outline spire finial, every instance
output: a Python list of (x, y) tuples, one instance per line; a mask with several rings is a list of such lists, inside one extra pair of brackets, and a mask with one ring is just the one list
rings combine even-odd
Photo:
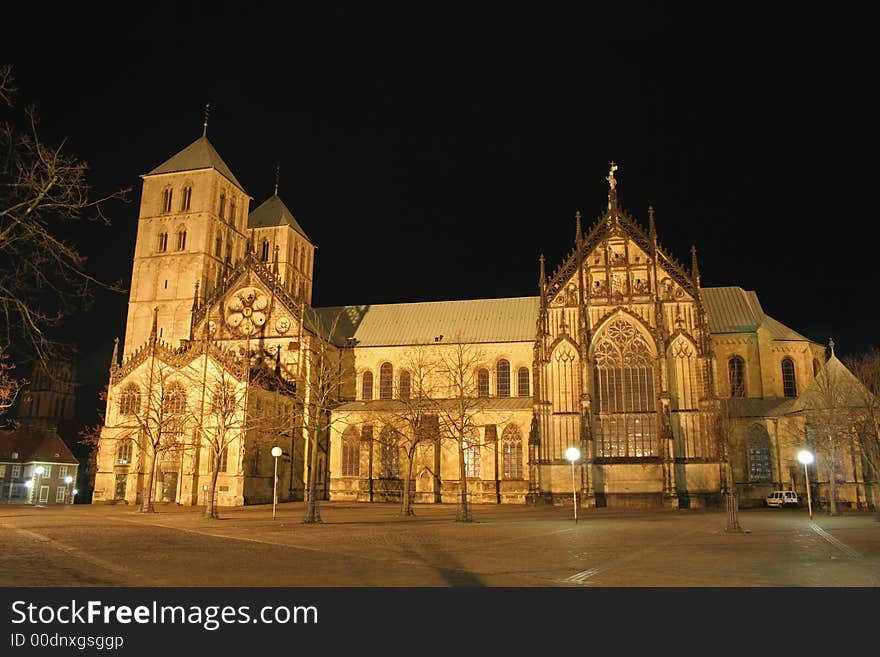
[(835, 354), (834, 349), (835, 344), (832, 338), (829, 338), (829, 345), (831, 352), (831, 356), (835, 358)]
[(539, 284), (540, 288), (543, 290), (546, 278), (545, 267), (545, 258), (542, 253), (539, 258), (540, 267)]
[(582, 225), (581, 221), (582, 217), (581, 213), (578, 209), (575, 213), (576, 225), (576, 243), (580, 243), (582, 239)]
[(277, 197), (278, 193), (280, 174), (280, 165), (276, 165), (275, 174), (275, 184), (274, 193)]
[(692, 262), (692, 275), (694, 279), (697, 286), (699, 287), (700, 283), (700, 276), (698, 267), (697, 256), (697, 250), (694, 244), (691, 248)]
[(649, 224), (649, 234), (652, 238), (652, 239), (656, 238), (655, 216), (655, 212), (653, 206), (649, 206), (648, 210)]
[(610, 169), (608, 177), (606, 179), (609, 183), (611, 192), (616, 190), (616, 180), (614, 176), (614, 172), (618, 170), (618, 166), (612, 160), (610, 163)]
[(617, 202), (617, 193), (616, 188), (617, 182), (614, 176), (614, 172), (618, 170), (618, 166), (612, 161), (610, 164), (609, 174), (606, 178), (609, 184), (608, 207), (608, 211), (616, 210)]
[(153, 311), (152, 328), (151, 326), (150, 341), (151, 343), (155, 343), (157, 341), (158, 333), (158, 326), (157, 328), (158, 321), (157, 317), (158, 311), (158, 307), (154, 307)]
[(204, 114), (203, 127), (203, 137), (206, 137), (206, 135), (210, 113), (210, 101), (205, 106)]
[(194, 285), (194, 292), (193, 303), (191, 309), (192, 312), (196, 312), (199, 308), (199, 292), (200, 282), (197, 280)]
[(118, 349), (119, 339), (117, 336), (114, 341), (114, 346), (111, 359), (110, 369), (111, 375), (118, 366)]

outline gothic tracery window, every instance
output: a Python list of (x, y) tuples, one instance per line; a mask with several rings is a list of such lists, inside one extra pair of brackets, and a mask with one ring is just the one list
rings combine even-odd
[(728, 372), (730, 388), (730, 397), (745, 397), (744, 376), (744, 371), (745, 367), (744, 360), (739, 356), (733, 356), (728, 362)]
[(348, 426), (343, 434), (342, 441), (342, 476), (359, 476), (360, 441), (360, 437), (357, 428), (353, 426)]
[(120, 413), (124, 415), (135, 415), (140, 411), (141, 397), (139, 387), (134, 383), (128, 383), (123, 390), (120, 399)]
[(771, 465), (771, 446), (769, 434), (764, 427), (757, 425), (753, 425), (749, 431), (748, 438), (748, 454), (747, 452), (749, 481), (756, 482), (767, 482), (771, 481), (772, 474)]
[(503, 456), (502, 471), (504, 479), (522, 479), (522, 441), (518, 427), (514, 424), (508, 424), (505, 428), (502, 435), (502, 452)]
[(797, 388), (794, 361), (790, 358), (784, 358), (781, 364), (783, 388), (783, 393), (785, 397), (797, 397)]
[(464, 437), (463, 444), (465, 468), (465, 476), (469, 478), (479, 478), (481, 475), (481, 448), (479, 438), (473, 437)]
[(632, 458), (653, 457), (658, 455), (655, 409), (654, 360), (650, 347), (634, 325), (621, 318), (610, 323), (597, 342), (594, 352), (595, 396), (598, 408), (597, 437), (597, 455), (601, 457), (621, 458), (626, 457)]
[(180, 382), (175, 381), (168, 384), (164, 391), (162, 399), (162, 409), (164, 413), (171, 415), (180, 415), (184, 413), (186, 408), (186, 393), (183, 386)]
[(264, 238), (261, 244), (261, 258), (263, 262), (268, 262), (269, 258), (269, 240)]

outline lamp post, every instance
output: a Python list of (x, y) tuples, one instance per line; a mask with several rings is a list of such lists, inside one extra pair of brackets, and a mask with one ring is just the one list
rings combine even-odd
[(798, 460), (804, 465), (806, 489), (808, 502), (809, 517), (812, 521), (811, 495), (807, 466), (814, 461), (813, 453), (805, 449), (799, 452), (797, 456)]
[(273, 490), (273, 521), (276, 517), (277, 497), (277, 473), (278, 457), (282, 455), (283, 451), (280, 447), (276, 446), (272, 448), (271, 453), (274, 458), (274, 467)]
[(75, 498), (78, 493), (78, 491), (75, 487), (71, 492), (71, 503), (73, 503), (75, 502)]
[(44, 466), (36, 466), (34, 469), (34, 473), (36, 477), (34, 485), (34, 505), (38, 507), (39, 499), (39, 492), (40, 488), (39, 483), (40, 483), (39, 479), (44, 472)]
[(28, 479), (28, 480), (24, 482), (24, 485), (29, 492), (34, 486), (34, 480), (32, 479)]
[(574, 520), (577, 524), (577, 492), (575, 478), (575, 469), (574, 467), (575, 461), (579, 460), (581, 456), (580, 450), (576, 447), (571, 447), (566, 450), (565, 458), (570, 461), (571, 465), (574, 509)]
[(69, 504), (72, 503), (72, 500), (69, 492), (70, 486), (73, 480), (72, 476), (69, 475), (64, 478), (64, 481), (68, 490), (68, 492), (66, 496), (66, 500), (67, 498)]

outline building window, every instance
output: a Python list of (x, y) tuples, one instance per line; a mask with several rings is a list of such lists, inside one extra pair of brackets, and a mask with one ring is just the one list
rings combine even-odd
[(157, 252), (167, 252), (168, 232), (163, 231), (158, 234), (157, 245)]
[(528, 397), (530, 393), (530, 384), (529, 369), (525, 367), (521, 367), (518, 371), (518, 397)]
[(168, 384), (164, 392), (162, 403), (162, 410), (169, 415), (180, 415), (184, 413), (186, 408), (186, 393), (181, 383), (175, 381)]
[(503, 359), (498, 362), (496, 367), (497, 387), (497, 397), (510, 397), (510, 363), (506, 360)]
[(489, 373), (487, 369), (479, 369), (477, 374), (478, 392), (478, 397), (489, 397)]
[(236, 214), (236, 203), (234, 197), (230, 196), (229, 207), (229, 215), (228, 217), (229, 223), (234, 225)]
[(132, 453), (132, 444), (128, 440), (119, 444), (117, 450), (116, 463), (120, 465), (127, 465), (131, 463)]
[(230, 382), (226, 381), (218, 383), (213, 392), (211, 402), (211, 411), (214, 415), (223, 416), (230, 416), (235, 410), (237, 400), (234, 386)]
[(51, 477), (52, 467), (51, 465), (44, 465), (43, 468), (43, 472), (41, 476), (43, 478), (49, 478)]
[[(231, 446), (227, 446), (219, 450), (219, 458), (220, 456), (219, 466), (217, 470), (218, 473), (226, 473), (228, 465), (228, 456)], [(212, 471), (216, 461), (217, 452), (212, 448), (210, 453), (211, 463), (211, 467)]]
[(135, 415), (139, 412), (141, 401), (139, 387), (134, 383), (129, 383), (124, 387), (120, 397), (120, 413), (124, 415)]
[(408, 370), (401, 370), (399, 377), (399, 398), (403, 400), (409, 400), (411, 396), (411, 376)]
[(12, 465), (10, 477), (13, 479), (16, 479), (20, 477), (21, 473), (21, 466), (16, 464)]
[(379, 392), (381, 400), (388, 400), (392, 399), (393, 383), (393, 368), (391, 364), (385, 361), (380, 368), (380, 388)]
[(68, 470), (68, 466), (59, 466), (58, 479), (62, 480), (67, 476)]
[(514, 424), (510, 424), (506, 426), (502, 435), (502, 449), (503, 459), (502, 470), (504, 479), (522, 479), (522, 441), (518, 427)]
[(481, 448), (479, 439), (475, 437), (464, 437), (463, 442), (463, 446), (465, 466), (465, 476), (468, 478), (479, 478), (481, 474), (481, 465), (480, 460), (481, 452)]
[(739, 356), (734, 356), (728, 360), (728, 369), (730, 392), (730, 397), (745, 397), (744, 380), (744, 360)]
[(39, 502), (43, 503), (48, 502), (49, 496), (49, 492), (50, 486), (41, 486), (39, 493)]
[(185, 226), (182, 225), (178, 227), (177, 231), (176, 250), (181, 251), (185, 250), (186, 242), (186, 235), (187, 235)]
[(771, 458), (770, 439), (769, 435), (764, 427), (758, 425), (754, 425), (749, 429), (747, 453), (749, 482), (770, 482), (772, 474), (771, 467)]
[(215, 239), (215, 255), (218, 259), (222, 256), (222, 238), (218, 235)]
[(261, 258), (264, 262), (268, 262), (269, 258), (269, 243), (268, 239), (263, 239), (261, 246)]
[(56, 490), (56, 503), (61, 503), (65, 502), (66, 495), (67, 489), (64, 487), (59, 486)]
[(371, 372), (367, 371), (362, 374), (362, 400), (372, 400), (373, 396), (373, 376)]
[(187, 186), (182, 189), (181, 206), (181, 212), (186, 212), (190, 210), (191, 197), (192, 193), (192, 186)]
[(380, 435), (380, 478), (399, 478), (399, 454), (398, 437), (397, 432), (385, 426)]
[(163, 192), (162, 213), (167, 213), (171, 212), (173, 192), (171, 188), (166, 188)]
[(797, 397), (797, 390), (794, 361), (790, 358), (784, 358), (781, 364), (783, 387), (783, 391), (784, 397)]
[(222, 221), (225, 216), (226, 210), (226, 196), (225, 192), (221, 192), (219, 199), (219, 211), (218, 213)]
[(350, 425), (343, 434), (342, 445), (342, 476), (359, 476), (360, 441), (360, 437), (356, 428)]

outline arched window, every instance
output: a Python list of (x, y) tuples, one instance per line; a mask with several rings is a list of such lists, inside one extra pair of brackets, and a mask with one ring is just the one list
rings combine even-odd
[(228, 219), (230, 224), (234, 224), (236, 216), (236, 202), (234, 197), (230, 195), (229, 206), (229, 214)]
[(489, 373), (487, 369), (479, 369), (477, 374), (478, 378), (478, 397), (489, 397)]
[(408, 400), (411, 396), (411, 376), (408, 370), (401, 370), (399, 377), (399, 398), (403, 400)]
[(365, 371), (362, 376), (362, 400), (373, 400), (373, 374), (369, 371)]
[(187, 234), (185, 225), (180, 225), (177, 230), (176, 250), (180, 251), (185, 250), (186, 242), (186, 236)]
[(399, 477), (399, 453), (398, 436), (397, 432), (386, 426), (380, 434), (380, 478), (395, 478)]
[(221, 235), (217, 235), (215, 239), (215, 256), (219, 259), (222, 255), (222, 240), (220, 236)]
[(606, 458), (629, 457), (653, 457), (658, 455), (655, 406), (654, 371), (654, 357), (648, 344), (634, 325), (622, 319), (618, 319), (611, 322), (598, 338), (594, 350), (594, 362), (595, 398), (597, 402), (598, 420), (596, 427), (597, 456)]
[(180, 382), (175, 381), (168, 384), (164, 391), (162, 402), (162, 409), (164, 413), (171, 415), (180, 415), (184, 413), (186, 408), (186, 392)]
[(264, 262), (268, 262), (269, 258), (269, 240), (264, 238), (261, 244), (261, 258)]
[(157, 245), (157, 252), (164, 252), (167, 250), (168, 236), (167, 232), (163, 231), (158, 234)]
[(731, 397), (745, 397), (744, 376), (744, 360), (739, 356), (734, 356), (728, 360), (728, 372)]
[(771, 446), (769, 434), (764, 426), (754, 425), (749, 429), (748, 438), (748, 468), (749, 482), (770, 482), (772, 477), (771, 462)]
[(517, 393), (519, 397), (528, 397), (530, 393), (530, 384), (529, 369), (525, 367), (521, 367), (518, 371), (517, 388)]
[(218, 213), (222, 221), (225, 216), (226, 208), (226, 196), (225, 192), (221, 192), (219, 199), (219, 211)]
[(192, 186), (188, 185), (182, 189), (181, 204), (180, 208), (181, 212), (186, 212), (190, 210), (192, 191)]
[(790, 358), (784, 358), (781, 364), (782, 373), (783, 391), (784, 397), (797, 397), (797, 388), (794, 361)]
[(342, 476), (359, 476), (360, 445), (360, 437), (357, 428), (353, 426), (348, 426), (343, 434), (342, 441)]
[(380, 368), (380, 386), (379, 395), (381, 400), (388, 400), (392, 399), (393, 391), (393, 368), (391, 364), (385, 361)]
[(498, 361), (496, 368), (497, 394), (498, 397), (510, 397), (510, 363), (506, 360), (503, 359)]
[(120, 465), (127, 465), (131, 463), (132, 455), (132, 444), (129, 440), (125, 440), (119, 443), (116, 456), (116, 463)]
[(514, 424), (508, 424), (503, 431), (502, 438), (503, 467), (502, 471), (504, 479), (522, 479), (522, 441), (518, 427)]
[(170, 187), (163, 190), (162, 213), (168, 213), (171, 211), (173, 191)]
[(135, 415), (140, 411), (141, 399), (139, 387), (134, 383), (129, 383), (124, 387), (120, 397), (120, 413), (124, 415)]

